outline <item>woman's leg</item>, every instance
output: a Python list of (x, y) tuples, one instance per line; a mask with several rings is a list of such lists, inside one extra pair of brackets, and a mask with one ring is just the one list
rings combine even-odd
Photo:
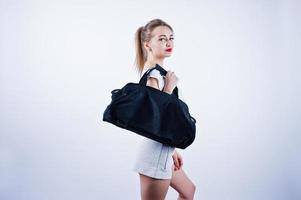
[(175, 171), (174, 168), (174, 164), (172, 167), (173, 172), (172, 173), (172, 177), (171, 181), (170, 186), (174, 188), (179, 194), (178, 200), (193, 200), (196, 188), (196, 187), (194, 184), (188, 177), (182, 168), (179, 170)]
[(141, 200), (164, 200), (168, 190), (170, 183), (171, 179), (156, 179), (139, 173), (140, 177), (141, 191)]

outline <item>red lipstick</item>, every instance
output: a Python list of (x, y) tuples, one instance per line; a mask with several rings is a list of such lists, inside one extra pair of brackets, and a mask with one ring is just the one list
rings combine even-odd
[(172, 48), (168, 48), (164, 51), (171, 52), (172, 50)]

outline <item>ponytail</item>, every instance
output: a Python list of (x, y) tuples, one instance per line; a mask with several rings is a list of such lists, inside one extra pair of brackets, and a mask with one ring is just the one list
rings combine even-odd
[(143, 70), (146, 59), (145, 56), (146, 58), (144, 51), (143, 51), (141, 35), (144, 27), (142, 26), (138, 28), (135, 34), (135, 45), (136, 55), (135, 62), (136, 68), (139, 74), (141, 74)]

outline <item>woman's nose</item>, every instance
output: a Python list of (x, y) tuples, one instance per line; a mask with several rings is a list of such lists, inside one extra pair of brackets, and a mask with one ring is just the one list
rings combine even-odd
[(171, 41), (169, 39), (166, 44), (167, 47), (171, 46)]

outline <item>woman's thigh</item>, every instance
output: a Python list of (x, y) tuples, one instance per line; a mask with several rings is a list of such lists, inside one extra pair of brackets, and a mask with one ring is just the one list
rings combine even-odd
[(170, 186), (176, 190), (180, 195), (181, 196), (189, 199), (191, 198), (192, 200), (196, 188), (194, 184), (189, 178), (186, 174), (182, 167), (181, 169), (175, 171), (173, 166), (172, 178), (170, 184)]
[(144, 200), (164, 200), (166, 196), (170, 183), (171, 179), (156, 179), (139, 173), (140, 177), (141, 191), (141, 199)]

